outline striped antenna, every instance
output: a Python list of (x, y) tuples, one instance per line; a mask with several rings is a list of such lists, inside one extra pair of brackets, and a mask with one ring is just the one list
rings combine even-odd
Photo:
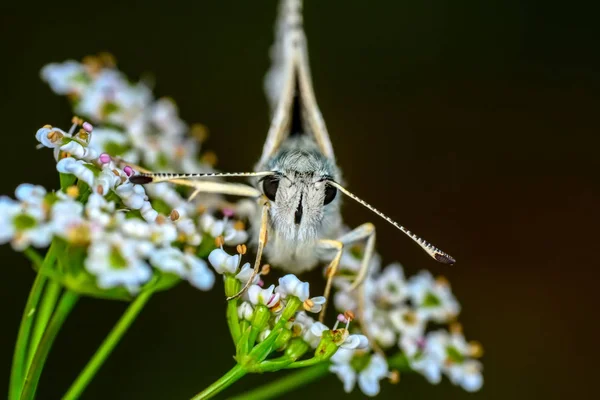
[(434, 246), (405, 228), (377, 209), (355, 195), (336, 182), (330, 180), (327, 182), (349, 197), (356, 201), (376, 214), (388, 222), (408, 236), (415, 242), (433, 258), (440, 263), (452, 265), (456, 262), (453, 257)]
[(135, 184), (143, 184), (165, 182), (181, 179), (189, 179), (211, 177), (257, 177), (271, 175), (275, 173), (271, 171), (264, 171), (260, 172), (246, 172), (224, 173), (184, 173), (180, 174), (176, 173), (143, 173), (129, 177), (129, 181)]

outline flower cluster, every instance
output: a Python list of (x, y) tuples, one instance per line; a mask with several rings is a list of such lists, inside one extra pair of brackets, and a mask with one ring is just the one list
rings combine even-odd
[[(354, 316), (351, 312), (339, 315), (337, 324), (332, 328), (312, 318), (309, 314), (320, 312), (326, 300), (323, 296), (310, 297), (308, 282), (301, 281), (291, 273), (278, 279), (278, 284), (266, 287), (262, 278), (269, 273), (270, 268), (265, 264), (256, 275), (249, 262), (240, 266), (243, 254), (247, 251), (245, 245), (237, 246), (238, 254), (230, 255), (220, 246), (209, 254), (209, 261), (217, 273), (224, 275), (226, 294), (235, 298), (230, 303), (231, 311), (228, 320), (238, 350), (237, 355), (238, 363), (254, 363), (245, 367), (254, 372), (262, 372), (286, 368), (293, 368), (326, 361), (342, 350), (352, 351), (359, 350), (366, 351), (369, 347), (368, 338), (361, 334), (350, 334), (349, 325)], [(264, 353), (258, 355), (261, 344), (269, 341), (275, 343)], [(235, 297), (246, 284), (248, 290), (242, 291), (240, 303)], [(306, 353), (314, 352), (311, 358), (300, 360)], [(275, 349), (278, 356), (271, 353), (271, 347)], [(221, 245), (223, 241), (221, 237), (216, 243)], [(250, 361), (243, 361), (246, 357), (251, 357)], [(339, 323), (345, 323), (345, 327), (340, 327)]]
[[(342, 274), (334, 279), (334, 284), (337, 289), (334, 299), (335, 307), (341, 310), (350, 310), (361, 316), (359, 320), (361, 331), (374, 342), (373, 347), (378, 351), (370, 356), (362, 352), (342, 354), (334, 356), (331, 371), (337, 374), (343, 382), (346, 391), (352, 390), (357, 379), (362, 392), (371, 396), (379, 392), (378, 381), (391, 375), (388, 364), (382, 354), (396, 348), (409, 367), (425, 376), (431, 383), (438, 384), (444, 374), (455, 384), (468, 391), (478, 391), (483, 384), (482, 365), (477, 359), (482, 355), (482, 347), (476, 342), (467, 342), (462, 334), (462, 329), (456, 321), (461, 307), (452, 293), (448, 281), (441, 277), (435, 279), (429, 272), (423, 271), (407, 280), (401, 265), (397, 263), (381, 268), (378, 256), (374, 257), (369, 274), (363, 286), (355, 291), (349, 291), (351, 280), (360, 265), (360, 248), (352, 248), (345, 251), (341, 263)], [(428, 326), (439, 326), (449, 324), (449, 331), (441, 329), (428, 332)], [(369, 375), (361, 380), (362, 374)]]
[(175, 103), (170, 98), (153, 99), (150, 87), (143, 82), (132, 83), (116, 68), (114, 59), (108, 54), (87, 57), (81, 62), (71, 60), (61, 63), (50, 63), (42, 69), (41, 75), (56, 94), (67, 95), (72, 102), (75, 114), (80, 115), (99, 126), (94, 132), (90, 147), (100, 153), (107, 153), (114, 157), (120, 157), (131, 163), (142, 164), (153, 170), (168, 171), (168, 170), (201, 172), (211, 170), (206, 163), (215, 159), (213, 155), (208, 153), (201, 163), (196, 157), (199, 150), (199, 144), (207, 137), (207, 131), (202, 125), (196, 124), (190, 127), (180, 119)]
[(157, 274), (161, 277), (161, 286), (168, 287), (179, 279), (185, 279), (202, 291), (213, 287), (214, 275), (203, 259), (213, 247), (214, 236), (225, 235), (227, 244), (235, 245), (246, 241), (248, 237), (244, 224), (236, 215), (236, 208), (220, 206), (221, 199), (217, 196), (197, 198), (192, 203), (183, 193), (167, 183), (152, 184), (147, 188), (132, 184), (128, 178), (136, 173), (129, 162), (141, 161), (145, 167), (160, 166), (161, 170), (185, 167), (201, 171), (212, 168), (196, 159), (197, 142), (185, 135), (190, 130), (178, 116), (174, 103), (167, 99), (154, 100), (149, 89), (141, 83), (132, 84), (115, 68), (111, 57), (104, 55), (87, 59), (82, 63), (70, 61), (44, 66), (42, 75), (56, 93), (68, 95), (76, 111), (98, 126), (75, 116), (68, 131), (47, 124), (36, 132), (38, 148), (52, 148), (61, 180), (61, 190), (48, 193), (43, 187), (26, 184), (17, 187), (14, 199), (4, 196), (0, 198), (0, 243), (11, 243), (14, 249), (20, 251), (55, 247), (70, 258), (58, 257), (58, 262), (48, 267), (45, 273), (52, 274), (65, 285), (80, 292), (103, 297), (122, 297), (136, 293)]

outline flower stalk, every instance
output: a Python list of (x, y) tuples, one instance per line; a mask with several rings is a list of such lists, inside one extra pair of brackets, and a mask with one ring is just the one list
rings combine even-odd
[(155, 292), (155, 287), (150, 287), (137, 296), (124, 313), (84, 368), (63, 397), (63, 400), (70, 400), (79, 398), (99, 369), (103, 364), (131, 325), (135, 320), (143, 308)]
[(30, 366), (25, 380), (21, 397), (22, 400), (34, 400), (35, 394), (42, 370), (55, 339), (64, 322), (79, 299), (79, 295), (73, 291), (67, 290), (62, 296), (43, 336), (38, 347), (35, 355)]

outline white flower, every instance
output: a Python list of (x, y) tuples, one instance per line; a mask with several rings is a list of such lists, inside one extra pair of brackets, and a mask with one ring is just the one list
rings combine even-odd
[(261, 304), (266, 306), (270, 308), (274, 306), (279, 302), (280, 296), (278, 293), (274, 293), (275, 285), (272, 285), (266, 289), (262, 289), (259, 285), (251, 285), (248, 289), (248, 299), (253, 305), (257, 305)]
[(58, 172), (68, 174), (72, 174), (89, 185), (87, 186), (93, 187), (95, 176), (93, 171), (88, 166), (85, 162), (81, 160), (77, 160), (71, 157), (67, 157), (62, 159), (57, 163), (56, 168)]
[(306, 319), (303, 321), (307, 326), (307, 328), (303, 335), (303, 340), (309, 344), (312, 348), (316, 348), (320, 342), (324, 331), (330, 330), (330, 328), (318, 321), (313, 321)]
[(78, 94), (84, 91), (89, 84), (89, 79), (84, 67), (81, 63), (71, 60), (69, 60), (62, 63), (52, 63), (47, 65), (42, 68), (41, 73), (42, 79), (47, 82), (55, 93), (63, 95), (74, 93)]
[(297, 297), (303, 302), (308, 299), (309, 295), (309, 283), (300, 281), (294, 274), (289, 274), (279, 278), (279, 285), (276, 289), (276, 292), (280, 294), (282, 298), (286, 298), (289, 294)]
[(435, 280), (431, 274), (427, 271), (423, 271), (411, 278), (408, 283), (408, 287), (409, 295), (414, 306), (423, 312), (424, 318), (432, 320), (438, 323), (445, 323), (457, 316), (460, 311), (460, 306), (452, 293), (448, 282), (442, 279)]
[(411, 355), (407, 352), (412, 369), (421, 373), (432, 383), (440, 383), (442, 372), (446, 374), (455, 385), (459, 385), (468, 391), (478, 391), (483, 384), (483, 378), (481, 374), (482, 366), (480, 362), (471, 358), (479, 356), (481, 349), (478, 344), (466, 342), (464, 336), (458, 332), (449, 333), (441, 329), (430, 333), (418, 342), (418, 347), (416, 353), (411, 347), (410, 338), (400, 343), (415, 355)]
[(150, 264), (164, 272), (173, 273), (188, 281), (194, 286), (202, 290), (209, 290), (214, 285), (214, 275), (209, 269), (204, 261), (192, 254), (184, 253), (176, 247), (168, 247), (157, 249), (152, 252), (150, 256)]
[[(89, 147), (94, 149), (99, 153), (106, 153), (112, 156), (123, 156), (124, 151), (128, 148), (128, 138), (124, 132), (111, 128), (100, 127), (98, 128), (94, 128), (89, 145)], [(127, 161), (133, 163), (138, 162), (127, 157)]]
[(246, 231), (237, 229), (232, 226), (228, 226), (232, 223), (230, 222), (225, 228), (223, 234), (224, 240), (227, 245), (233, 246), (247, 242), (248, 238), (248, 234)]
[(165, 247), (167, 248), (156, 249), (150, 256), (150, 264), (164, 272), (175, 274), (183, 278), (186, 278), (187, 270), (183, 256), (183, 253), (180, 249), (172, 247)]
[[(253, 273), (253, 268), (250, 263), (246, 262), (242, 267), (240, 271), (235, 277), (244, 285), (248, 282)], [(253, 279), (252, 284), (257, 284), (260, 279), (260, 274), (256, 274)]]
[(355, 349), (363, 350), (369, 348), (369, 343), (368, 339), (365, 335), (359, 334), (350, 334), (344, 341), (340, 346), (341, 348), (354, 350)]
[(69, 136), (66, 132), (58, 128), (52, 127), (48, 125), (39, 129), (36, 133), (36, 139), (44, 146), (48, 148), (57, 148), (63, 144), (63, 138)]
[(402, 266), (398, 262), (387, 266), (377, 278), (375, 281), (375, 291), (376, 289), (378, 299), (388, 304), (398, 304), (403, 302), (408, 296), (408, 290), (406, 286), (406, 283)]
[(244, 301), (238, 308), (238, 316), (239, 318), (250, 322), (253, 316), (253, 312), (254, 310), (252, 306), (249, 302)]
[(393, 326), (397, 332), (405, 336), (417, 337), (421, 337), (425, 331), (426, 323), (427, 322), (421, 310), (415, 310), (407, 306), (402, 306), (389, 312), (389, 318)]
[[(330, 367), (330, 371), (336, 374), (343, 383), (345, 392), (349, 393), (352, 391), (357, 381), (360, 389), (366, 396), (373, 397), (379, 393), (380, 389), (380, 381), (390, 376), (387, 363), (384, 357), (378, 354), (364, 355), (357, 355), (354, 350), (349, 350), (340, 348), (331, 359), (332, 363)], [(354, 370), (352, 361), (355, 356), (359, 357), (360, 362), (356, 364), (362, 364), (360, 371)]]
[(135, 185), (129, 182), (126, 182), (115, 189), (116, 192), (123, 201), (124, 204), (129, 208), (133, 210), (137, 210), (141, 209), (144, 204), (147, 200), (147, 197), (144, 189), (142, 185)]
[(200, 244), (202, 240), (202, 237), (195, 224), (193, 219), (183, 216), (181, 216), (175, 223), (178, 230), (184, 236), (186, 244), (193, 246), (196, 246)]
[(22, 251), (31, 245), (38, 248), (47, 247), (50, 243), (52, 239), (52, 227), (44, 221), (44, 212), (37, 207), (28, 207), (7, 197), (3, 196), (0, 199), (0, 243), (5, 243), (10, 242), (14, 249), (18, 251)]
[(323, 306), (326, 302), (326, 298), (323, 296), (319, 296), (308, 299), (304, 303), (304, 309), (312, 313), (317, 313), (321, 311), (323, 307)]
[(446, 368), (446, 373), (453, 384), (461, 386), (465, 390), (469, 392), (475, 392), (481, 389), (483, 385), (483, 377), (481, 372), (482, 368), (482, 364), (476, 360), (468, 360), (460, 364), (452, 364)]
[(106, 289), (119, 286), (123, 286), (128, 289), (131, 293), (136, 293), (139, 289), (141, 285), (149, 280), (152, 274), (151, 267), (143, 260), (141, 251), (144, 246), (132, 239), (128, 239), (117, 233), (107, 233), (97, 240), (93, 241), (88, 250), (88, 255), (85, 261), (85, 267), (91, 273), (96, 276), (98, 287)]
[(86, 161), (91, 161), (97, 159), (99, 155), (95, 149), (89, 147), (85, 147), (75, 139), (71, 139), (66, 141), (66, 143), (60, 146), (60, 150), (67, 153), (71, 154), (75, 158), (80, 159)]
[(192, 254), (185, 253), (184, 256), (184, 260), (186, 261), (188, 269), (187, 280), (195, 287), (201, 290), (206, 291), (212, 288), (214, 284), (215, 277), (211, 270), (208, 267), (205, 261)]
[(114, 202), (109, 202), (101, 195), (97, 193), (92, 192), (88, 198), (88, 200), (85, 206), (85, 213), (88, 219), (104, 227), (106, 227), (110, 222), (116, 206)]
[(238, 268), (240, 260), (240, 255), (236, 254), (232, 256), (227, 253), (221, 248), (216, 248), (209, 254), (208, 259), (210, 263), (218, 274), (223, 274), (227, 273), (231, 274), (235, 274)]
[(259, 333), (257, 340), (259, 343), (263, 341), (268, 337), (271, 332), (271, 330), (267, 328)]

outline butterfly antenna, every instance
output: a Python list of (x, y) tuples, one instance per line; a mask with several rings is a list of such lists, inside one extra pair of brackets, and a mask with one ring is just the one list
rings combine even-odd
[(408, 230), (403, 226), (399, 224), (383, 213), (337, 183), (333, 181), (328, 181), (328, 183), (335, 187), (347, 196), (351, 198), (370, 210), (394, 226), (408, 236), (433, 258), (437, 261), (446, 264), (452, 265), (456, 262), (454, 258)]
[(129, 177), (129, 181), (135, 184), (146, 184), (151, 183), (166, 182), (174, 180), (213, 177), (257, 177), (271, 175), (275, 173), (271, 171), (265, 171), (261, 172), (245, 172), (223, 173), (181, 173), (183, 174), (175, 173), (143, 173)]

